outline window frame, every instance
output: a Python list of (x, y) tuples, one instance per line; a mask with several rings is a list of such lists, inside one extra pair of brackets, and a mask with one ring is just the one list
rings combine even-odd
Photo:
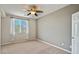
[[(25, 34), (28, 34), (29, 32), (29, 21), (28, 20), (19, 18), (11, 18), (11, 22), (10, 25), (11, 23), (10, 29), (10, 33), (13, 35), (19, 34), (22, 33), (22, 29), (21, 24), (23, 23), (20, 23), (20, 32), (18, 33), (14, 30), (17, 30), (15, 29), (16, 27), (15, 23), (16, 19), (18, 20), (19, 19), (21, 22), (21, 20), (26, 22), (26, 29)], [(23, 31), (23, 33), (24, 33), (24, 32)]]

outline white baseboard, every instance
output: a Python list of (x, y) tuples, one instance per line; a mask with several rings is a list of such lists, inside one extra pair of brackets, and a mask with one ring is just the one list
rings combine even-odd
[(0, 46), (7, 45), (8, 44), (12, 44), (21, 43), (29, 41), (37, 41), (35, 40), (24, 40), (22, 41), (13, 42), (9, 42), (2, 44), (0, 44)]
[(67, 52), (70, 53), (72, 52), (70, 51), (60, 47), (47, 42), (39, 39), (38, 41), (42, 42), (49, 45), (57, 48)]
[(8, 43), (1, 44), (1, 46), (9, 44), (11, 44), (11, 42), (6, 42)]
[(22, 40), (24, 41), (21, 41), (9, 42), (1, 44), (2, 46), (5, 45), (12, 44), (24, 42), (27, 40)]

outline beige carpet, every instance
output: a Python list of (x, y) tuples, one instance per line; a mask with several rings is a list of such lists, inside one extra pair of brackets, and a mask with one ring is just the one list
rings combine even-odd
[(3, 55), (4, 53), (8, 54), (12, 53), (10, 54), (68, 54), (68, 53), (64, 51), (59, 49), (46, 44), (38, 41), (30, 41), (21, 43), (14, 44), (10, 44), (3, 46), (2, 47), (2, 51)]

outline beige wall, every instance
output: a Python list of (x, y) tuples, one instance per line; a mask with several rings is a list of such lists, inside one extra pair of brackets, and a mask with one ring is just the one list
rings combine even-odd
[(1, 13), (0, 15), (0, 54), (1, 52)]
[(2, 21), (2, 44), (5, 44), (11, 41), (10, 37), (11, 39), (10, 34), (10, 17), (6, 16), (8, 17), (3, 18)]
[(1, 44), (1, 11), (0, 13), (0, 46)]
[(46, 41), (50, 43), (58, 46), (68, 50), (72, 50), (70, 49), (71, 41), (71, 26), (72, 14), (78, 11), (79, 11), (79, 5), (72, 5), (68, 6), (55, 12), (48, 15), (44, 17), (39, 19), (38, 22), (38, 38), (40, 38), (42, 40)]
[(30, 31), (29, 29), (30, 34), (29, 35), (24, 33), (16, 34), (14, 35), (16, 36), (11, 35), (10, 32), (10, 20), (11, 20), (9, 16), (8, 16), (2, 19), (2, 44), (4, 44), (16, 42), (20, 42), (32, 39), (35, 39), (35, 35), (36, 37), (35, 32), (35, 20), (30, 20), (29, 23), (30, 23), (29, 27)]
[(1, 44), (1, 15), (0, 17), (0, 46)]
[(31, 20), (33, 19), (29, 20), (29, 39), (32, 40), (36, 40), (36, 20)]

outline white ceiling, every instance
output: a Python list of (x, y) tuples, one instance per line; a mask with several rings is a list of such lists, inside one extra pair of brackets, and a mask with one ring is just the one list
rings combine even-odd
[(38, 9), (43, 10), (44, 13), (40, 13), (39, 12), (38, 17), (37, 17), (33, 15), (27, 16), (28, 11), (26, 14), (24, 11), (25, 7), (27, 9), (29, 5), (25, 4), (2, 4), (1, 3), (0, 8), (4, 9), (7, 13), (14, 15), (21, 16), (22, 17), (33, 18), (37, 18), (42, 17), (50, 13), (62, 8), (68, 6), (68, 4), (36, 4), (37, 7), (38, 5)]

